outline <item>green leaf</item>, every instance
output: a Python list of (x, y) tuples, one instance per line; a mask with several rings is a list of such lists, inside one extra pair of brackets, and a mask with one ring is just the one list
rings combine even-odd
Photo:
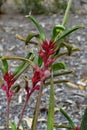
[[(55, 56), (56, 58), (56, 59), (64, 55), (67, 55), (68, 53), (68, 51), (66, 50), (62, 52), (61, 51), (58, 55), (57, 52)], [(72, 48), (72, 52), (79, 51), (80, 51), (80, 48)]]
[(68, 30), (58, 38), (55, 42), (59, 42), (62, 38), (63, 39), (70, 34), (75, 31), (83, 27), (81, 26), (83, 25), (80, 25), (73, 27), (69, 30)]
[(81, 124), (80, 129), (81, 130), (86, 130), (87, 128), (87, 106), (84, 112), (84, 115), (83, 115)]
[(16, 125), (13, 121), (13, 123), (11, 122), (9, 122), (10, 127), (11, 125), (12, 130), (17, 130)]
[[(74, 123), (67, 113), (61, 108), (59, 108), (60, 111), (69, 122), (69, 123), (74, 130), (75, 128), (75, 124)], [(87, 128), (87, 127), (86, 126), (86, 128)]]
[(40, 37), (40, 35), (35, 33), (29, 33), (25, 41), (26, 46), (30, 41), (31, 39), (35, 37), (39, 39)]
[(43, 62), (43, 60), (39, 55), (38, 60), (38, 65), (40, 68)]
[(38, 22), (32, 15), (27, 15), (29, 16), (25, 16), (31, 19), (34, 23), (38, 29), (38, 30), (40, 34), (41, 39), (44, 41), (45, 39), (45, 34), (42, 27)]
[(40, 56), (35, 56), (34, 58), (34, 62), (37, 66), (41, 67), (43, 60)]
[[(54, 80), (54, 84), (56, 84), (63, 83), (70, 82), (70, 80), (64, 79), (62, 80)], [(47, 87), (47, 85), (50, 85), (50, 82), (48, 80), (47, 83), (46, 81), (44, 85)]]
[(73, 71), (71, 70), (67, 70), (69, 71), (66, 71), (58, 73), (54, 73), (53, 76), (55, 77), (63, 75), (65, 75), (73, 73)]
[(25, 64), (21, 70), (14, 76), (14, 79), (17, 80), (21, 74), (27, 70), (30, 64), (29, 63), (25, 63)]
[(34, 59), (33, 61), (37, 66), (38, 64), (38, 56), (34, 55)]
[(22, 130), (25, 130), (24, 126), (24, 122), (22, 120)]
[[(21, 71), (21, 68), (22, 70), (24, 66), (26, 62), (27, 61), (22, 61), (19, 66), (15, 69), (14, 74), (15, 75)], [(27, 55), (26, 58), (29, 59), (33, 53), (31, 50)]]
[(57, 71), (62, 69), (66, 69), (66, 64), (63, 62), (59, 62), (61, 63), (56, 63), (52, 65), (52, 69), (53, 71)]
[(62, 124), (58, 125), (60, 124), (54, 124), (54, 127), (57, 128), (66, 128), (68, 130), (72, 130), (71, 126), (64, 124)]
[(67, 48), (68, 52), (69, 57), (70, 56), (72, 52), (73, 46), (70, 44), (63, 42), (63, 45)]
[(8, 72), (8, 64), (7, 60), (2, 60), (3, 66), (4, 66), (3, 71), (4, 69), (4, 74)]
[(55, 39), (61, 32), (62, 31), (66, 30), (64, 29), (66, 28), (62, 25), (56, 25), (55, 27), (54, 25), (52, 36), (52, 40), (56, 40)]
[(49, 104), (48, 115), (47, 126), (47, 130), (53, 130), (54, 128), (54, 84), (52, 75), (51, 74), (51, 79), (50, 86), (51, 84), (50, 89), (50, 95)]

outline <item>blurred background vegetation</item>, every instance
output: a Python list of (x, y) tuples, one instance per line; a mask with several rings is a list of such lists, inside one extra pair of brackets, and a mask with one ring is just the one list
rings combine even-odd
[(46, 13), (53, 12), (53, 13), (58, 11), (59, 10), (64, 11), (66, 8), (67, 3), (66, 0), (15, 0), (15, 2), (20, 11), (26, 13), (30, 12), (30, 11), (35, 14), (38, 13), (36, 14)]
[(0, 0), (0, 9), (1, 9), (3, 5), (9, 2), (9, 3), (14, 4), (14, 5), (19, 12), (26, 13), (32, 12), (34, 14), (39, 14), (52, 12), (50, 13), (56, 13), (61, 11), (61, 12), (65, 11), (67, 3), (67, 0)]
[[(64, 13), (67, 5), (67, 1), (69, 0), (0, 0), (0, 12), (6, 11), (4, 12), (7, 13), (9, 9), (10, 11), (11, 9), (10, 13), (13, 9), (15, 13), (15, 11), (17, 11), (22, 13), (26, 13), (29, 14), (27, 13), (32, 12), (32, 14), (40, 14), (47, 13), (45, 14), (52, 13)], [(73, 0), (73, 2), (72, 6), (71, 11), (75, 13), (77, 12), (81, 12), (82, 10), (80, 9), (83, 9), (83, 12), (87, 12), (87, 0)]]

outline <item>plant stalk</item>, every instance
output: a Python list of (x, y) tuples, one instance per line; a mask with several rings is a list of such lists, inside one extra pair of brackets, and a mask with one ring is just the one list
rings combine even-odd
[(47, 126), (47, 130), (53, 130), (54, 128), (54, 106), (55, 102), (54, 97), (54, 85), (53, 74), (53, 70), (51, 74), (50, 87), (50, 93), (49, 104), (48, 113)]
[(67, 22), (70, 9), (72, 4), (72, 0), (69, 0), (68, 3), (65, 13), (64, 18), (62, 24), (64, 27)]
[(7, 110), (6, 115), (7, 119), (6, 124), (6, 130), (9, 130), (9, 110), (10, 106), (10, 102), (7, 98)]
[(31, 130), (36, 130), (38, 117), (40, 106), (42, 94), (43, 87), (43, 83), (42, 82), (41, 88), (40, 88), (37, 100), (35, 108), (34, 115), (32, 123)]
[(19, 119), (17, 126), (17, 130), (19, 130), (20, 122), (21, 124), (22, 119), (26, 106), (27, 106), (30, 95), (26, 95), (26, 100), (22, 109)]

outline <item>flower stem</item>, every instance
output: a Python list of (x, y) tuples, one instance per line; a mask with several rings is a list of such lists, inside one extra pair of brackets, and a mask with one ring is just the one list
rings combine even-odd
[(42, 82), (41, 88), (40, 88), (37, 100), (34, 112), (34, 115), (32, 123), (31, 130), (36, 130), (38, 117), (40, 106), (42, 94), (43, 87), (43, 83)]
[(27, 95), (26, 98), (26, 100), (22, 109), (19, 119), (17, 126), (17, 130), (19, 130), (19, 127), (24, 113), (26, 106), (27, 106), (30, 95)]
[(69, 0), (65, 13), (64, 18), (62, 24), (64, 27), (66, 23), (67, 22), (70, 9), (72, 4), (72, 0)]
[(6, 115), (7, 119), (6, 124), (6, 130), (9, 130), (9, 112), (10, 102), (7, 98), (7, 110)]

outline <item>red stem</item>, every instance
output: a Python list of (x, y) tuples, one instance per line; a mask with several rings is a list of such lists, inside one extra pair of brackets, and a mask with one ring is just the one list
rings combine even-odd
[(26, 98), (26, 100), (23, 106), (19, 119), (17, 126), (17, 130), (19, 130), (19, 128), (23, 115), (28, 102), (30, 95), (27, 95)]
[(6, 124), (6, 130), (9, 130), (9, 112), (10, 102), (7, 98), (7, 110), (6, 115), (7, 119)]

